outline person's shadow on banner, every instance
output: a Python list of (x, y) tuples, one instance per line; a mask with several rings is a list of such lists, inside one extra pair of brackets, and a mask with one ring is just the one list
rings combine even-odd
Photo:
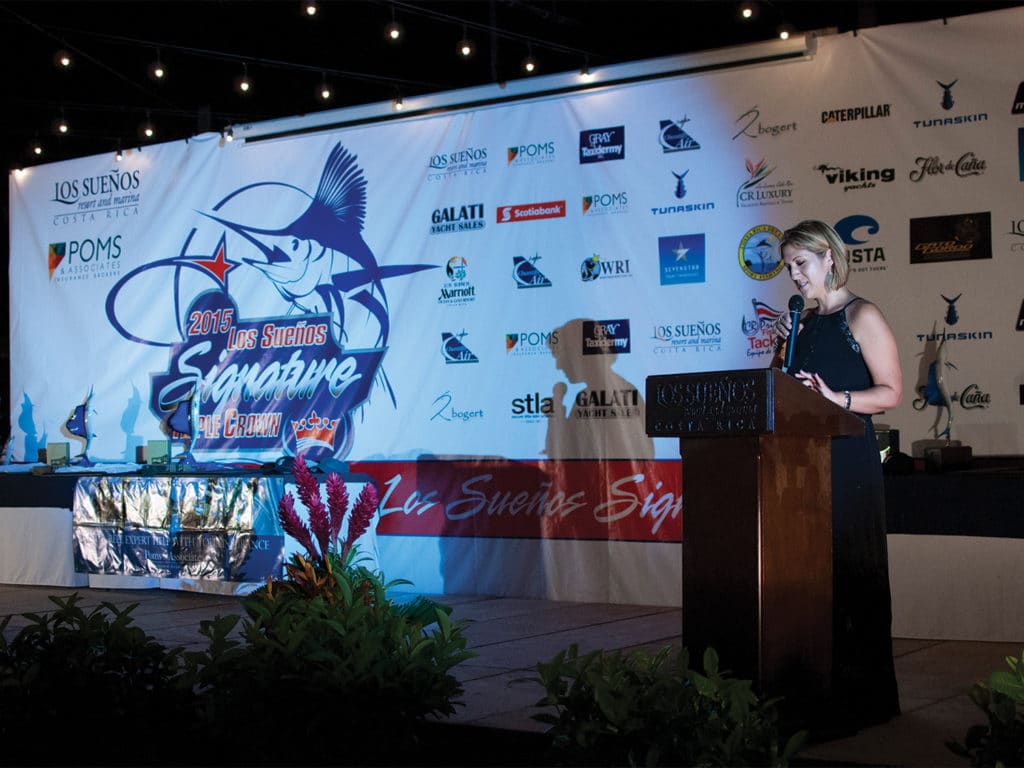
[(653, 440), (646, 434), (644, 401), (638, 388), (611, 369), (617, 358), (616, 347), (621, 344), (614, 330), (599, 321), (578, 318), (569, 321), (553, 330), (548, 342), (556, 367), (563, 372), (571, 385), (584, 384), (567, 409), (564, 402), (568, 387), (560, 380), (553, 384), (553, 401), (545, 442), (545, 456), (550, 459), (654, 459)]

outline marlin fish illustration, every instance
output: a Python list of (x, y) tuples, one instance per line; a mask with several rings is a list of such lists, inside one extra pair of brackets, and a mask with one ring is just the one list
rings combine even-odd
[(279, 294), (302, 312), (332, 312), (341, 342), (346, 340), (344, 299), (349, 299), (362, 305), (381, 323), (376, 345), (385, 346), (389, 333), (388, 307), (382, 280), (431, 268), (437, 265), (412, 265), (380, 266), (362, 236), (365, 215), (367, 182), (353, 155), (338, 143), (334, 146), (326, 162), (318, 187), (309, 207), (291, 223), (279, 229), (266, 229), (227, 220), (211, 214), (206, 215), (238, 233), (258, 249), (265, 259), (243, 258), (244, 262), (258, 269), (271, 280)]
[[(203, 214), (236, 232), (255, 246), (263, 259), (247, 257), (242, 260), (263, 273), (293, 309), (305, 313), (328, 313), (332, 315), (339, 342), (343, 345), (349, 340), (351, 329), (346, 327), (346, 300), (359, 304), (377, 321), (379, 329), (373, 347), (386, 347), (390, 330), (388, 306), (382, 280), (433, 268), (437, 265), (415, 264), (380, 266), (362, 235), (366, 211), (367, 183), (353, 155), (339, 143), (330, 152), (314, 196), (308, 208), (289, 224), (279, 229), (269, 229), (228, 220), (212, 214)], [(394, 395), (386, 376), (381, 376), (393, 401)]]

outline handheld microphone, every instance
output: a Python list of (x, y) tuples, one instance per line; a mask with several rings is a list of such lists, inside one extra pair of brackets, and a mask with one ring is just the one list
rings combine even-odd
[(791, 326), (789, 336), (787, 340), (785, 358), (783, 370), (788, 373), (792, 365), (794, 359), (796, 343), (796, 337), (799, 325), (800, 316), (804, 307), (804, 299), (798, 294), (794, 294), (789, 300), (788, 307), (790, 314)]

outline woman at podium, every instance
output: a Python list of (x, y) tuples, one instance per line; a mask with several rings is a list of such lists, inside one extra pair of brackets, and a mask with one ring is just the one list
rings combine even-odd
[(864, 437), (848, 437), (832, 440), (833, 644), (833, 694), (836, 707), (835, 717), (856, 728), (885, 721), (900, 712), (891, 643), (891, 600), (888, 571), (883, 478), (880, 456), (871, 416), (899, 405), (902, 398), (902, 374), (895, 337), (879, 307), (852, 293), (847, 284), (850, 259), (843, 241), (832, 227), (822, 221), (806, 220), (786, 231), (780, 243), (781, 255), (790, 276), (806, 303), (794, 337), (791, 333), (791, 319), (783, 314), (775, 326), (778, 339), (794, 346), (787, 352), (788, 372), (825, 398), (865, 420)]

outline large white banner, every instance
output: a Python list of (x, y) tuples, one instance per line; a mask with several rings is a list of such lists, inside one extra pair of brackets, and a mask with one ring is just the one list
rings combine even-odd
[(769, 360), (767, 326), (794, 290), (777, 257), (780, 231), (806, 217), (833, 222), (853, 250), (852, 290), (879, 303), (897, 333), (904, 371), (904, 404), (876, 420), (901, 429), (904, 449), (946, 427), (947, 415), (921, 391), (942, 342), (943, 377), (954, 395), (952, 433), (980, 454), (1022, 454), (1024, 305), (1019, 270), (1024, 248), (1024, 115), (1019, 48), (1024, 9), (821, 38), (813, 57), (791, 62), (658, 80), (260, 142), (224, 142), (214, 135), (131, 151), (118, 163), (109, 154), (36, 167), (11, 177), (11, 401), (15, 460), (31, 460), (48, 441), (66, 440), (71, 409), (86, 402), (93, 461), (134, 461), (136, 447), (165, 434), (165, 422), (180, 403), (198, 394), (195, 457), (206, 461), (267, 460), (294, 453), (354, 460), (458, 456), (511, 458), (674, 458), (677, 444), (644, 435), (642, 392), (647, 375), (764, 366)]

